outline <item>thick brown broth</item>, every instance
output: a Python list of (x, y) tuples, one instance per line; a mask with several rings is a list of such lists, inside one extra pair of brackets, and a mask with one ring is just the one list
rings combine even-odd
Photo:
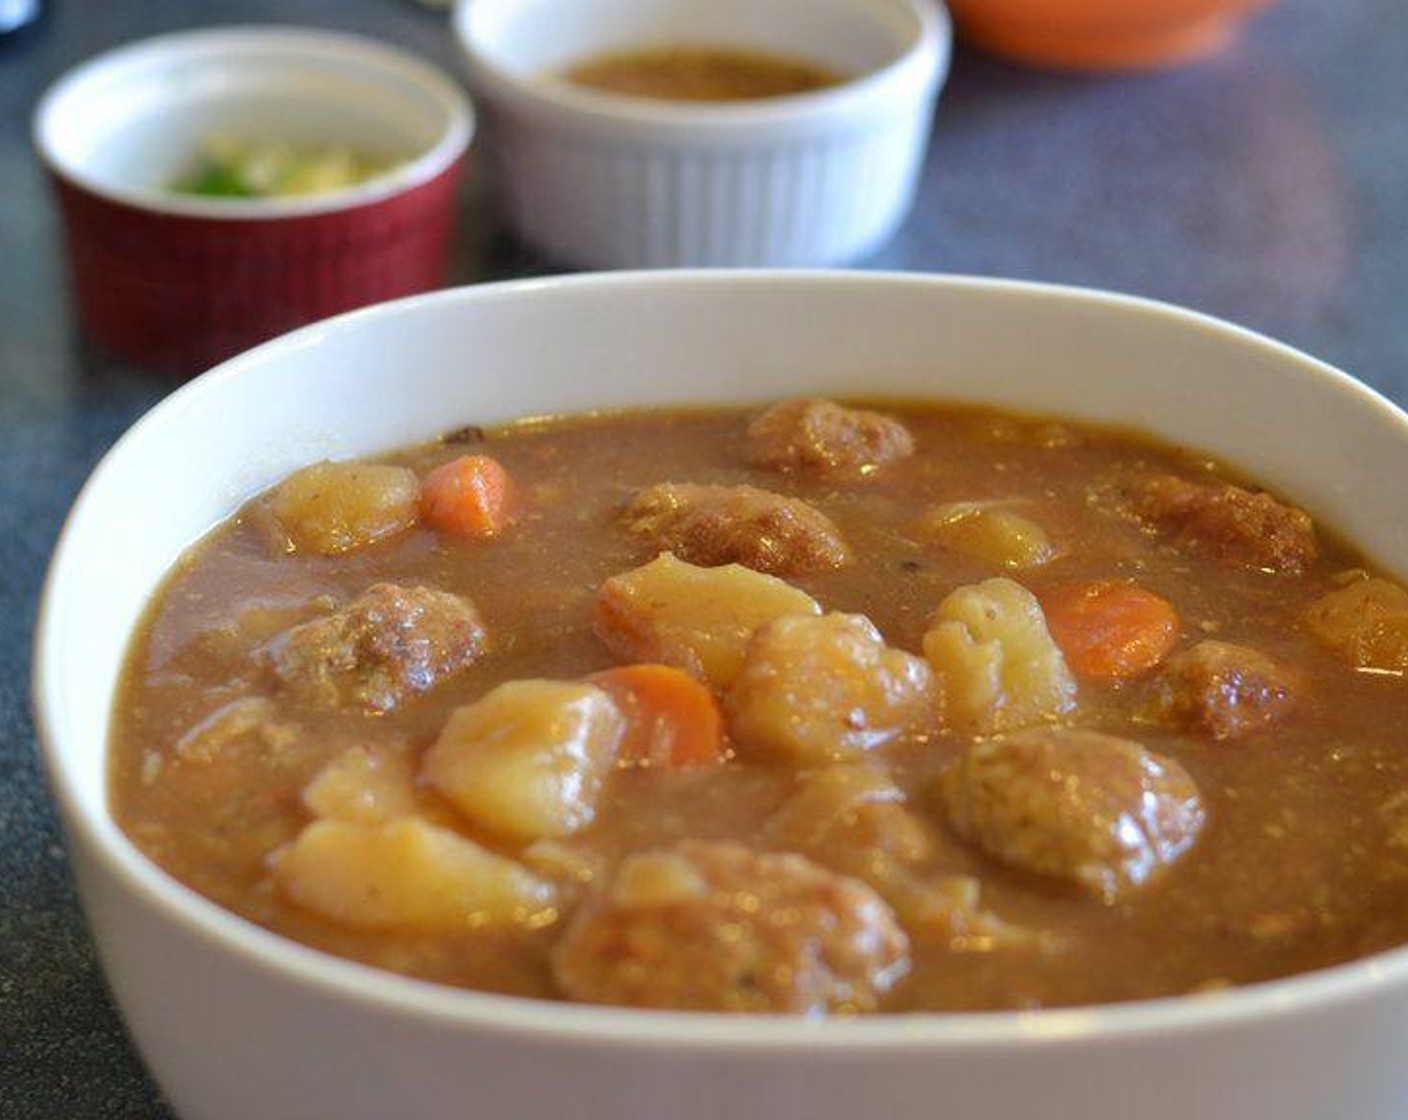
[(802, 59), (722, 47), (667, 46), (605, 54), (582, 60), (565, 70), (564, 79), (573, 85), (628, 96), (651, 99), (702, 102), (729, 102), (772, 98), (809, 92), (839, 84), (843, 76)]
[[(1356, 671), (1323, 647), (1301, 625), (1307, 605), (1336, 588), (1339, 573), (1363, 566), (1359, 556), (1320, 533), (1321, 557), (1303, 571), (1276, 574), (1172, 544), (1127, 510), (1133, 482), (1162, 473), (1209, 478), (1211, 465), (1125, 434), (951, 407), (887, 406), (912, 431), (918, 451), (868, 477), (843, 481), (748, 466), (746, 412), (633, 413), (520, 426), (489, 432), (481, 444), (434, 444), (381, 458), (419, 474), (468, 450), (494, 455), (524, 496), (523, 519), (494, 540), (456, 541), (417, 524), (391, 538), (332, 558), (272, 549), (267, 498), (257, 498), (178, 563), (136, 634), (115, 707), (111, 750), (111, 806), (120, 826), (173, 877), (250, 920), (332, 953), (437, 981), (546, 998), (562, 998), (548, 960), (571, 904), (508, 930), (468, 930), (454, 935), (346, 925), (293, 904), (270, 874), (270, 853), (294, 840), (310, 819), (300, 797), (310, 778), (349, 747), (376, 744), (418, 761), (436, 739), (449, 714), (501, 682), (525, 678), (576, 679), (617, 662), (592, 628), (593, 608), (602, 582), (651, 559), (655, 550), (620, 527), (622, 505), (643, 487), (670, 482), (749, 484), (806, 499), (836, 523), (856, 559), (835, 570), (786, 577), (830, 610), (867, 614), (890, 645), (918, 654), (934, 607), (956, 587), (1008, 573), (1042, 600), (1048, 591), (1088, 579), (1134, 580), (1178, 610), (1178, 649), (1210, 636), (1244, 644), (1298, 668), (1298, 701), (1293, 711), (1257, 733), (1215, 742), (1149, 714), (1155, 671), (1110, 684), (1080, 679), (1077, 706), (1063, 721), (1136, 741), (1180, 763), (1199, 785), (1208, 823), (1189, 852), (1145, 886), (1114, 901), (986, 856), (954, 832), (934, 795), (936, 778), (975, 738), (925, 719), (873, 753), (887, 765), (933, 844), (917, 874), (977, 876), (984, 909), (1034, 936), (1015, 945), (910, 931), (911, 968), (879, 1001), (881, 1011), (1015, 1008), (1127, 1000), (1243, 984), (1336, 963), (1408, 940), (1408, 851), (1392, 846), (1382, 807), (1395, 791), (1408, 789), (1408, 693), (1398, 675)], [(278, 631), (356, 596), (372, 582), (410, 583), (460, 593), (474, 603), (492, 639), (492, 653), (391, 712), (297, 710), (255, 670), (257, 651)], [(753, 843), (799, 783), (797, 768), (735, 746), (737, 756), (720, 767), (621, 770), (608, 779), (594, 824), (569, 841), (592, 854), (602, 878), (628, 853), (704, 838)], [(1017, 500), (1062, 549), (1044, 566), (1004, 573), (987, 561), (922, 542), (913, 525), (926, 507), (953, 501)], [(179, 743), (231, 700), (269, 694), (279, 719), (296, 731), (275, 737), (236, 736), (224, 746), (182, 759)], [(427, 812), (473, 839), (512, 856), (516, 848), (460, 819), (426, 789)]]

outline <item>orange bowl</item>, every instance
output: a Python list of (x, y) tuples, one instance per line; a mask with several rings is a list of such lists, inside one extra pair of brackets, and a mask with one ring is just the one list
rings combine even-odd
[(1210, 54), (1229, 42), (1246, 16), (1270, 0), (948, 0), (961, 32), (973, 43), (1012, 58), (1041, 65), (1088, 70), (1137, 69), (1174, 65)]

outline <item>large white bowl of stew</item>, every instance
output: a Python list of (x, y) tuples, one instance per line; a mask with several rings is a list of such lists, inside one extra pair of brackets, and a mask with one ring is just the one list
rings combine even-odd
[(1109, 1117), (1398, 1118), (1408, 1106), (1408, 760), (1398, 736), (1408, 710), (1408, 490), (1408, 416), (1355, 380), (1283, 345), (1203, 315), (1119, 295), (990, 280), (816, 273), (686, 273), (572, 278), (454, 290), (353, 313), (269, 343), (188, 384), (139, 421), (100, 465), (75, 504), (51, 565), (36, 642), (34, 698), (44, 753), (98, 952), (136, 1044), (178, 1114), (190, 1120), (481, 1116), (602, 1118)]

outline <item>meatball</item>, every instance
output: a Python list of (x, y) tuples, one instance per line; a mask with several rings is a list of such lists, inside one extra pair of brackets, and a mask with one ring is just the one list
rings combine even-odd
[(924, 712), (933, 691), (932, 671), (924, 660), (888, 646), (866, 616), (834, 613), (823, 616), (793, 615), (771, 621), (755, 631), (727, 700), (732, 735), (743, 748), (764, 751), (802, 762), (818, 763), (853, 756), (878, 746), (897, 736)]
[(912, 454), (915, 440), (904, 424), (876, 412), (844, 407), (826, 399), (800, 399), (779, 403), (758, 416), (748, 428), (749, 460), (755, 465), (786, 472), (795, 471), (829, 475), (868, 475), (886, 464)]
[(1005, 738), (977, 742), (941, 776), (938, 793), (953, 830), (998, 861), (1017, 868), (1065, 880), (1111, 903), (1147, 882), (1191, 848), (1206, 817), (1197, 785), (1178, 762), (1156, 756), (1135, 742), (1092, 732), (1063, 729), (1031, 729)]
[(853, 876), (874, 888), (888, 902), (915, 939), (940, 939), (956, 950), (1006, 948), (1032, 945), (1038, 940), (1034, 933), (1000, 919), (981, 905), (981, 883), (971, 876), (935, 873), (931, 866), (938, 849), (931, 825), (904, 802), (903, 794), (884, 771), (866, 765), (840, 764), (809, 771), (796, 791), (766, 822), (762, 835), (770, 847), (801, 853), (833, 871)]
[(632, 532), (649, 540), (657, 550), (667, 550), (689, 562), (708, 567), (734, 563), (765, 573), (791, 575), (836, 569), (850, 560), (849, 550), (833, 522), (806, 502), (753, 487), (663, 483), (641, 491), (629, 505), (624, 519)]
[(553, 951), (553, 971), (562, 990), (574, 1000), (661, 1009), (811, 1013), (870, 1010), (908, 967), (909, 943), (888, 905), (867, 885), (825, 870), (800, 855), (761, 853), (735, 843), (687, 841), (672, 849), (634, 855), (623, 861), (610, 885), (578, 911)]
[(378, 583), (332, 614), (288, 629), (265, 648), (265, 655), (280, 683), (308, 701), (326, 707), (357, 706), (378, 713), (388, 711), (478, 659), (486, 650), (486, 632), (473, 606), (459, 596), (428, 588)]
[(1281, 503), (1266, 493), (1254, 492), (1226, 483), (1201, 484), (1165, 474), (1149, 480), (1138, 495), (1135, 507), (1141, 516), (1173, 534), (1179, 542), (1221, 560), (1276, 572), (1300, 572), (1317, 557), (1318, 549), (1312, 521), (1304, 511)]
[(1290, 669), (1251, 648), (1207, 639), (1171, 658), (1155, 686), (1155, 706), (1167, 719), (1217, 740), (1234, 739), (1264, 727), (1295, 703), (1295, 675)]

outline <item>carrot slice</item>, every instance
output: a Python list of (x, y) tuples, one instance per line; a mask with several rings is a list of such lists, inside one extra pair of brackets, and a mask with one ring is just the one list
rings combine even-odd
[(503, 531), (517, 519), (517, 491), (507, 471), (495, 459), (480, 455), (465, 455), (446, 463), (429, 472), (421, 483), (420, 510), (422, 520), (433, 528), (469, 537), (491, 537)]
[(628, 765), (682, 768), (719, 763), (726, 759), (721, 710), (709, 689), (683, 670), (662, 664), (645, 663), (628, 665), (593, 674), (586, 679), (611, 694), (626, 715), (629, 727), (620, 748), (620, 760)]
[(1089, 678), (1115, 680), (1134, 676), (1154, 667), (1169, 653), (1177, 639), (1181, 620), (1173, 606), (1158, 595), (1126, 582), (1099, 581), (1062, 588), (1043, 597), (1042, 603), (1051, 635), (1061, 649), (1073, 673)]

